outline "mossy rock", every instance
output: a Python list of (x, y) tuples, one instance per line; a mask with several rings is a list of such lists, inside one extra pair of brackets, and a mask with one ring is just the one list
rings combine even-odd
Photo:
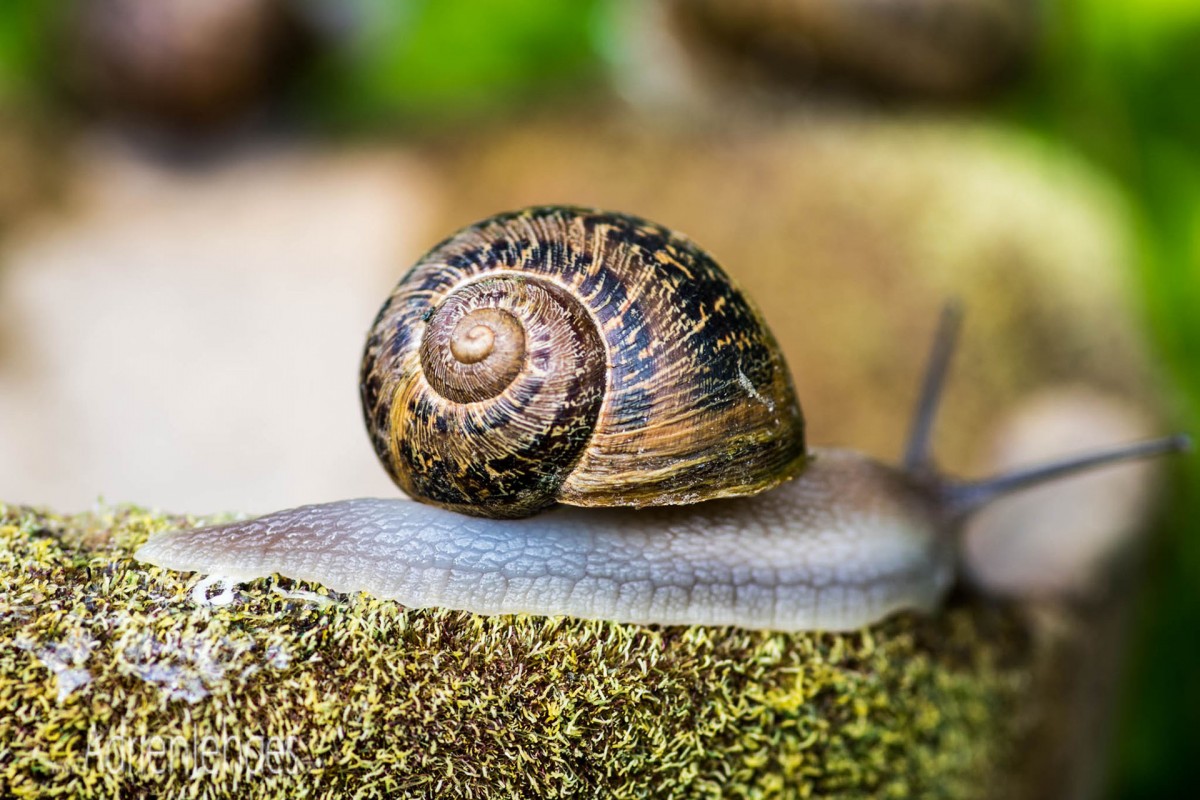
[(338, 595), (314, 584), (271, 578), (228, 589), (214, 599), (197, 577), (143, 566), (129, 556), (152, 533), (195, 521), (125, 507), (66, 517), (0, 504), (0, 641), (0, 796), (378, 797), (644, 796), (667, 797), (996, 797), (1022, 792), (1017, 756), (1039, 725), (1037, 690), (1047, 657), (1014, 611), (963, 601), (932, 617), (898, 616), (854, 634), (789, 634), (702, 627), (645, 627), (561, 618), (483, 617), (460, 612), (413, 610), (362, 595)]

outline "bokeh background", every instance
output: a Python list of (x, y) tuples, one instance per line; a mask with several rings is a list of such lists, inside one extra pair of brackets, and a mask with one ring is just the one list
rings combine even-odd
[[(894, 455), (934, 314), (948, 291), (968, 299), (968, 337), (942, 424), (946, 463), (966, 470), (983, 462), (982, 424), (1015, 398), (1065, 385), (1078, 395), (1096, 389), (1144, 408), (1146, 418), (1113, 422), (1108, 431), (1200, 426), (1200, 5), (1188, 0), (1026, 2), (976, 34), (967, 22), (934, 36), (951, 55), (945, 61), (879, 47), (867, 22), (831, 24), (791, 41), (780, 22), (758, 37), (739, 14), (674, 18), (665, 6), (633, 0), (354, 0), (99, 0), (51, 3), (5, 0), (0, 18), (0, 497), (69, 511), (124, 500), (182, 512), (248, 511), (393, 491), (367, 448), (357, 410), (357, 363), (366, 325), (405, 266), (452, 229), (495, 211), (532, 202), (594, 203), (645, 215), (693, 235), (750, 288), (783, 342), (817, 439)], [(1132, 619), (1101, 794), (1123, 798), (1185, 796), (1200, 785), (1200, 531), (1200, 465), (1193, 456), (1156, 473), (1164, 510), (1135, 555), (1147, 578), (1127, 585)]]

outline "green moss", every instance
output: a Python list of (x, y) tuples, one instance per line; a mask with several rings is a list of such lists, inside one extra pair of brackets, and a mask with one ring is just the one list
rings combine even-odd
[(496, 796), (977, 797), (1012, 791), (1014, 755), (1028, 729), (1035, 659), (1026, 634), (1006, 611), (959, 605), (932, 618), (902, 616), (854, 634), (784, 634), (721, 628), (650, 627), (534, 617), (481, 617), (459, 612), (409, 610), (364, 596), (338, 595), (316, 585), (275, 578), (235, 587), (229, 604), (196, 603), (198, 578), (141, 566), (128, 556), (151, 533), (188, 522), (127, 507), (67, 518), (0, 504), (0, 796), (88, 796), (291, 797)]

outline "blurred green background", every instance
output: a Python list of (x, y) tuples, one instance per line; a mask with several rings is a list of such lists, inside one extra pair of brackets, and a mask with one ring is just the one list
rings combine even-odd
[[(1160, 353), (1179, 389), (1180, 419), (1193, 434), (1200, 430), (1200, 101), (1200, 4), (1183, 0), (1153, 0), (1130, 5), (1093, 0), (1063, 2), (1050, 21), (1046, 51), (1033, 71), (1000, 111), (1039, 134), (1077, 149), (1121, 184), (1138, 213), (1140, 262), (1137, 276), (1147, 320)], [(1200, 783), (1193, 768), (1200, 759), (1200, 594), (1200, 538), (1195, 521), (1200, 513), (1200, 466), (1193, 455), (1177, 473), (1177, 510), (1152, 555), (1151, 576), (1139, 600), (1137, 632), (1122, 708), (1117, 755), (1112, 774), (1112, 796), (1130, 799), (1190, 795)]]
[[(1200, 4), (1192, 0), (1143, 0), (1129, 4), (1100, 0), (1066, 0), (1048, 5), (1042, 44), (1030, 67), (1012, 87), (969, 107), (969, 113), (1004, 121), (1081, 155), (1121, 186), (1137, 216), (1139, 255), (1136, 279), (1145, 320), (1178, 394), (1172, 398), (1181, 426), (1200, 434)], [(606, 0), (431, 0), (388, 3), (366, 1), (355, 4), (303, 2), (303, 29), (294, 47), (307, 54), (303, 67), (287, 81), (268, 115), (290, 126), (324, 136), (452, 135), (457, 125), (490, 125), (557, 103), (577, 103), (607, 91), (604, 75), (619, 51), (613, 32), (614, 5)], [(1200, 544), (1194, 520), (1200, 519), (1200, 457), (1170, 471), (1179, 502), (1151, 554), (1151, 575), (1137, 604), (1137, 630), (1121, 708), (1118, 743), (1109, 784), (1112, 798), (1158, 798), (1200, 785), (1195, 773), (1200, 757)], [(70, 102), (80, 92), (63, 67), (63, 44), (58, 24), (67, 6), (30, 0), (6, 0), (0, 6), (0, 102), (5, 113), (52, 126), (72, 125), (96, 112), (88, 103)]]

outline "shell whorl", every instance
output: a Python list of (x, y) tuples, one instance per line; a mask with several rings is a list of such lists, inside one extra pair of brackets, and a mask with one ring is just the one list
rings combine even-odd
[(686, 238), (636, 217), (567, 207), (542, 207), (496, 216), (464, 229), (432, 249), (401, 281), (382, 308), (369, 337), (362, 365), (362, 396), (367, 424), (377, 453), (398, 485), (415, 498), (467, 513), (497, 517), (524, 517), (552, 504), (645, 506), (688, 503), (719, 497), (754, 494), (794, 476), (805, 464), (803, 421), (782, 356), (758, 314), (711, 258)]

